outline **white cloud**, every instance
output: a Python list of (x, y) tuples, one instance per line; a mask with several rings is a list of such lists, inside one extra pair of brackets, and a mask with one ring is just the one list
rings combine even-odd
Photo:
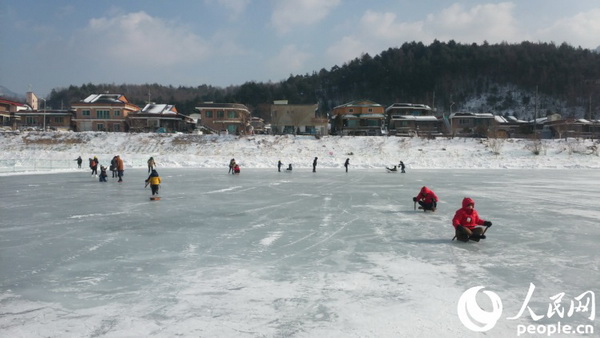
[(232, 21), (240, 17), (245, 11), (248, 6), (251, 2), (251, 0), (206, 0), (207, 3), (211, 3), (215, 1), (220, 5), (224, 7), (231, 12), (229, 16)]
[(94, 55), (96, 59), (108, 59), (108, 61), (124, 65), (149, 66), (153, 67), (170, 66), (178, 63), (196, 61), (206, 58), (211, 52), (210, 46), (204, 39), (190, 31), (187, 27), (153, 17), (143, 12), (120, 14), (113, 17), (106, 17), (91, 19), (88, 26), (76, 37), (73, 45), (81, 54)]
[(294, 44), (283, 46), (279, 53), (268, 61), (270, 73), (275, 74), (286, 74), (285, 76), (292, 73), (300, 73), (307, 70), (304, 69), (307, 61), (311, 58), (311, 54), (301, 50)]
[(434, 14), (428, 15), (425, 25), (430, 35), (435, 36), (439, 40), (445, 40), (454, 39), (458, 41), (467, 43), (488, 41), (494, 43), (505, 41), (515, 42), (524, 40), (523, 34), (519, 32), (516, 21), (513, 14), (514, 4), (506, 2), (497, 4), (484, 4), (475, 6), (469, 9), (465, 9), (462, 5), (455, 4), (443, 10), (438, 14)]
[(584, 13), (580, 13), (572, 17), (566, 18), (559, 20), (551, 26), (543, 29), (540, 29), (537, 34), (539, 39), (545, 41), (552, 41), (558, 44), (565, 42), (576, 47), (579, 46), (586, 48), (594, 49), (600, 46), (600, 15), (600, 8), (596, 8), (588, 11)]
[(377, 54), (390, 47), (399, 46), (404, 42), (417, 41), (429, 43), (436, 39), (443, 41), (454, 40), (458, 42), (469, 43), (487, 41), (491, 43), (506, 41), (516, 42), (525, 39), (523, 34), (519, 34), (513, 14), (514, 5), (508, 3), (478, 5), (465, 10), (461, 5), (455, 4), (437, 13), (428, 15), (422, 20), (407, 22), (398, 21), (396, 14), (391, 12), (378, 12), (367, 10), (361, 18), (357, 30), (343, 37), (327, 50), (327, 54), (334, 63), (340, 64), (361, 55), (362, 53)]
[(276, 6), (272, 14), (271, 21), (272, 25), (277, 29), (280, 34), (285, 34), (295, 27), (298, 27), (310, 25), (317, 23), (324, 19), (332, 10), (340, 4), (341, 0), (280, 0), (276, 2)]

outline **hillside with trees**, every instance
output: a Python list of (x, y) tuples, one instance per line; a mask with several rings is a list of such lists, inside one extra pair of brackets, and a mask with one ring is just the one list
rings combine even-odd
[(48, 105), (57, 108), (66, 107), (90, 94), (108, 92), (124, 94), (131, 102), (143, 106), (147, 101), (175, 104), (180, 113), (191, 114), (198, 103), (210, 101), (215, 102), (244, 103), (252, 110), (260, 104), (285, 99), (294, 104), (318, 103), (322, 116), (339, 104), (359, 99), (369, 99), (386, 106), (396, 102), (424, 103), (436, 108), (441, 112), (465, 110), (530, 118), (539, 107), (540, 117), (550, 113), (559, 113), (565, 116), (598, 118), (600, 110), (600, 54), (594, 51), (561, 44), (524, 42), (517, 44), (461, 44), (453, 41), (445, 42), (434, 41), (430, 46), (419, 42), (405, 43), (397, 48), (390, 48), (373, 57), (367, 53), (342, 65), (303, 75), (290, 75), (288, 79), (275, 83), (250, 82), (225, 88), (205, 84), (194, 87), (178, 87), (155, 84), (88, 84), (53, 90), (48, 99)]

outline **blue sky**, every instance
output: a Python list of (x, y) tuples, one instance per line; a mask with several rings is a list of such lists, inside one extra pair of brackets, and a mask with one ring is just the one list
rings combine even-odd
[(25, 93), (30, 88), (40, 96), (47, 96), (52, 89), (87, 83), (143, 84), (150, 83), (178, 86), (195, 86), (206, 84), (217, 86), (240, 85), (248, 81), (275, 82), (285, 79), (291, 74), (306, 74), (340, 65), (367, 52), (373, 56), (388, 48), (401, 46), (404, 42), (419, 41), (428, 44), (434, 40), (467, 43), (493, 43), (522, 41), (568, 43), (573, 46), (594, 49), (600, 46), (600, 2), (596, 0), (461, 1), (429, 0), (418, 1), (310, 0), (190, 0), (158, 1), (154, 0), (78, 1), (0, 0), (0, 84), (17, 93)]

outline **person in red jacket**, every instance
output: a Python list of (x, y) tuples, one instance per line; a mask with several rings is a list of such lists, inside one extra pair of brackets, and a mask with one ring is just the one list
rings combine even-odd
[(459, 241), (468, 242), (469, 240), (478, 241), (487, 237), (483, 234), (484, 230), (481, 225), (488, 227), (492, 226), (492, 222), (480, 218), (477, 211), (474, 208), (474, 202), (472, 198), (465, 197), (462, 202), (462, 208), (457, 210), (451, 224), (455, 227), (455, 233), (456, 237)]
[(412, 198), (414, 202), (418, 202), (420, 206), (419, 208), (424, 210), (424, 211), (428, 210), (435, 211), (437, 207), (438, 198), (434, 192), (425, 186), (423, 186), (417, 196)]

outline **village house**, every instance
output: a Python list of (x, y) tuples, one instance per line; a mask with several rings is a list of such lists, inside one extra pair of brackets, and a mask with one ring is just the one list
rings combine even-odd
[(317, 117), (318, 104), (288, 104), (288, 100), (278, 100), (269, 106), (270, 113), (272, 134), (324, 135), (328, 135), (327, 119)]
[(17, 129), (17, 123), (20, 118), (16, 116), (16, 112), (23, 109), (27, 109), (25, 104), (11, 100), (5, 99), (0, 98), (0, 117), (2, 122), (1, 126), (13, 129)]
[(190, 132), (195, 128), (195, 124), (192, 118), (178, 113), (174, 105), (150, 103), (145, 106), (141, 111), (131, 112), (126, 118), (128, 127), (130, 132)]
[(250, 122), (251, 130), (253, 134), (270, 134), (270, 132), (271, 126), (265, 123), (264, 119), (263, 119), (259, 117), (252, 116)]
[(384, 106), (369, 100), (358, 100), (334, 107), (331, 113), (332, 123), (332, 132), (341, 135), (373, 135), (382, 135), (382, 129), (384, 128), (385, 114)]
[(247, 129), (250, 124), (250, 113), (246, 105), (234, 103), (219, 103), (207, 102), (199, 105), (195, 108), (200, 116), (198, 122), (202, 128), (203, 127), (213, 132), (221, 134), (222, 133), (238, 135), (247, 133)]
[(497, 116), (490, 113), (481, 113), (459, 112), (458, 113), (454, 113), (449, 116), (450, 130), (450, 134), (454, 136), (483, 137), (487, 137), (489, 132), (495, 128), (498, 123), (505, 123), (508, 121), (501, 116)]
[(127, 131), (126, 119), (129, 114), (140, 110), (139, 107), (129, 102), (125, 96), (121, 94), (93, 94), (79, 102), (72, 104), (72, 108), (75, 112), (75, 117), (73, 120), (75, 127), (75, 131), (101, 131), (122, 132)]
[(434, 136), (443, 134), (443, 121), (439, 119), (435, 116), (435, 111), (427, 105), (422, 104), (402, 103), (394, 103), (385, 109), (388, 131), (390, 135), (405, 136)]
[(560, 118), (558, 119), (549, 119), (544, 125), (543, 129), (548, 131), (548, 136), (554, 138), (566, 138), (570, 137), (583, 138), (600, 138), (600, 121), (596, 120), (580, 119), (564, 119)]

